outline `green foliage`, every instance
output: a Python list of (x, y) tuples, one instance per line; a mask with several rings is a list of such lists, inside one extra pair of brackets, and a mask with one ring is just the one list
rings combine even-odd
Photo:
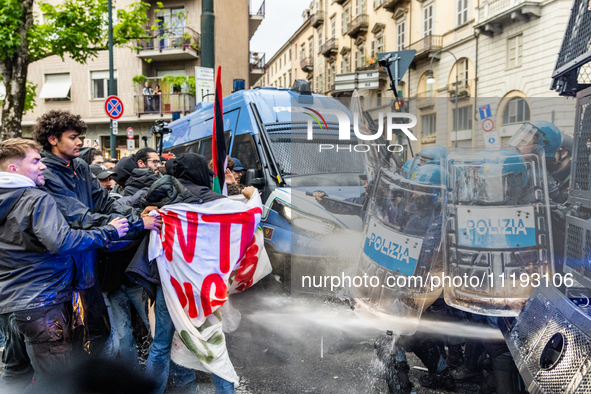
[(166, 84), (171, 84), (173, 87), (175, 92), (182, 92), (184, 85), (188, 89), (188, 93), (194, 95), (196, 86), (195, 85), (195, 77), (178, 76), (174, 76), (169, 74), (162, 76), (161, 81)]
[(147, 77), (143, 75), (137, 75), (132, 78), (132, 85), (134, 85), (138, 84), (143, 86), (145, 82), (147, 79)]
[(18, 30), (20, 26), (23, 15), (21, 8), (20, 1), (16, 0), (3, 0), (0, 4), (0, 59), (3, 60), (16, 54), (22, 40)]
[[(38, 85), (31, 83), (33, 82), (27, 81), (26, 86), (26, 94), (24, 107), (23, 114), (26, 114), (29, 110), (33, 110), (36, 106), (35, 98), (36, 96), (36, 89)], [(0, 107), (2, 107), (3, 101), (0, 101)], [(0, 75), (0, 84), (2, 80), (1, 76)]]

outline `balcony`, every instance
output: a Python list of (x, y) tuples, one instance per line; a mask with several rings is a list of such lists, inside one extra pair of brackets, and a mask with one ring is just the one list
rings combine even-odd
[(151, 61), (159, 61), (192, 60), (198, 59), (200, 55), (200, 34), (189, 27), (178, 27), (171, 29), (166, 29), (154, 31), (149, 31), (149, 35), (136, 41), (136, 47), (137, 57), (144, 59), (151, 59)]
[(532, 18), (541, 16), (541, 9), (540, 0), (486, 0), (478, 9), (478, 19), (477, 23), (474, 27), (484, 34), (491, 36), (502, 33), (503, 29), (503, 25), (517, 21), (528, 21)]
[(310, 21), (312, 22), (310, 22), (313, 27), (316, 28), (323, 24), (324, 22), (324, 12), (322, 11), (318, 11), (312, 15)]
[[(259, 9), (256, 13), (250, 12), (249, 19), (249, 40), (251, 39), (262, 22), (265, 16), (265, 0), (264, 0), (261, 5)], [(249, 3), (249, 10), (250, 8), (250, 1)]]
[(368, 14), (361, 14), (351, 21), (350, 25), (349, 23), (347, 34), (351, 37), (355, 39), (360, 33), (368, 31), (369, 23)]
[(338, 53), (338, 39), (336, 38), (331, 38), (323, 44), (322, 45), (320, 49), (321, 54), (326, 57), (329, 57)]
[(249, 74), (249, 81), (251, 87), (264, 75), (265, 64), (265, 53), (250, 52), (249, 69), (250, 69)]
[(403, 48), (406, 50), (415, 50), (417, 51), (413, 61), (415, 63), (420, 60), (427, 58), (430, 58), (431, 55), (442, 48), (442, 36), (436, 35), (428, 35), (422, 39), (413, 43), (408, 47)]
[(404, 2), (404, 0), (384, 0), (382, 7), (386, 10), (390, 12), (395, 12), (396, 8)]
[(312, 57), (306, 57), (308, 58), (303, 58), (300, 63), (301, 68), (304, 72), (308, 72), (313, 71), (314, 66), (314, 62)]
[[(473, 84), (473, 80), (459, 80), (458, 85), (458, 100), (465, 99), (470, 97), (470, 89)], [(453, 82), (449, 84), (447, 88), (450, 100), (455, 100), (456, 94), (456, 84), (457, 83)]]
[(336, 3), (340, 5), (344, 4), (347, 0), (333, 0), (333, 3)]
[(171, 94), (151, 95), (134, 95), (134, 111), (137, 117), (144, 115), (158, 115), (161, 117), (175, 113), (180, 113), (184, 115), (191, 113), (194, 109), (196, 104), (195, 94), (183, 93), (175, 93)]
[[(432, 91), (427, 91), (418, 93), (416, 96), (416, 103), (417, 109), (421, 110), (425, 110), (434, 108), (436, 100), (436, 98), (432, 96), (434, 95), (434, 91), (430, 90)], [(454, 95), (455, 93), (455, 86), (454, 88)]]

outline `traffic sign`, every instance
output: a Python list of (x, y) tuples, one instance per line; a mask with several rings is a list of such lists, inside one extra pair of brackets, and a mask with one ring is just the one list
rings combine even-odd
[(135, 140), (133, 139), (128, 139), (127, 142), (127, 149), (132, 151), (135, 150)]
[(127, 130), (127, 135), (128, 139), (134, 139), (134, 131), (132, 127), (129, 127)]
[(491, 117), (492, 116), (492, 112), (489, 104), (479, 107), (479, 112), (481, 121)]
[(494, 122), (491, 120), (493, 119), (485, 119), (482, 123), (482, 129), (486, 132), (490, 132), (494, 127)]
[(497, 131), (492, 131), (484, 134), (484, 140), (486, 149), (487, 148), (500, 148), (500, 139)]
[(109, 96), (105, 101), (105, 106), (104, 104), (105, 111), (108, 117), (115, 120), (120, 118), (123, 114), (124, 108), (121, 99), (116, 96)]
[(395, 111), (400, 111), (404, 108), (405, 102), (403, 99), (398, 99), (394, 101), (394, 105), (393, 106)]

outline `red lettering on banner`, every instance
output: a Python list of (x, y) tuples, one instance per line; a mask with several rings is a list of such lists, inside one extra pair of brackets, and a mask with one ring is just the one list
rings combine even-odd
[(179, 282), (175, 278), (171, 276), (171, 283), (175, 291), (183, 309), (189, 304), (188, 313), (190, 318), (195, 318), (198, 316), (198, 312), (195, 301), (195, 296), (193, 290), (192, 284), (188, 282), (183, 282), (184, 291)]
[(262, 214), (262, 210), (257, 207), (241, 213), (227, 214), (218, 214), (202, 215), (203, 221), (213, 223), (220, 223), (220, 269), (222, 273), (228, 273), (230, 270), (230, 247), (231, 241), (230, 236), (231, 224), (242, 224), (240, 247), (240, 255), (238, 261), (244, 256), (246, 248), (254, 233), (255, 227), (255, 214)]
[(175, 291), (183, 309), (186, 306), (187, 302), (187, 298), (184, 293), (179, 282), (173, 277), (171, 275), (170, 280), (171, 278), (171, 283)]
[[(204, 318), (205, 317), (209, 316), (212, 312), (213, 307), (221, 305), (226, 301), (228, 296), (227, 291), (227, 286), (223, 278), (218, 275), (214, 273), (207, 276), (204, 280), (202, 284), (201, 293), (201, 302), (204, 314)], [(215, 285), (215, 299), (211, 301), (211, 289), (212, 285)]]
[(181, 251), (186, 262), (190, 264), (193, 260), (195, 253), (196, 242), (198, 226), (198, 212), (187, 212), (187, 237), (185, 237), (184, 231), (182, 226), (182, 222), (178, 217), (178, 213), (170, 212), (167, 214), (162, 215), (164, 223), (164, 236), (163, 247), (166, 259), (171, 262), (173, 257), (173, 250), (175, 235), (176, 232)]
[(240, 292), (252, 286), (253, 282), (253, 278), (258, 264), (258, 259), (257, 255), (259, 248), (256, 244), (256, 239), (253, 235), (252, 241), (246, 251), (246, 254), (244, 258), (240, 263), (239, 267), (234, 279), (238, 284), (235, 290)]

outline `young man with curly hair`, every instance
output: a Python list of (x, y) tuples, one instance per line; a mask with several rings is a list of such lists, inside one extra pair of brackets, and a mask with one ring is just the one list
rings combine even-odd
[[(147, 210), (141, 212), (119, 203), (104, 189), (92, 174), (87, 163), (78, 157), (82, 143), (80, 136), (86, 133), (87, 126), (80, 116), (61, 110), (53, 110), (38, 118), (33, 130), (33, 138), (43, 146), (42, 161), (47, 167), (45, 171), (45, 187), (54, 197), (60, 210), (72, 228), (85, 229), (106, 224), (118, 217), (127, 217), (130, 227), (131, 238), (143, 237), (142, 230), (160, 230), (162, 220), (147, 215)], [(109, 335), (110, 328), (103, 323), (103, 318), (106, 308), (96, 277), (97, 251), (85, 251), (74, 255), (77, 270), (74, 282), (75, 289), (79, 289), (81, 297), (85, 298), (94, 311), (86, 316), (90, 339), (89, 352), (99, 353)], [(90, 321), (92, 316), (97, 316), (96, 322)]]

